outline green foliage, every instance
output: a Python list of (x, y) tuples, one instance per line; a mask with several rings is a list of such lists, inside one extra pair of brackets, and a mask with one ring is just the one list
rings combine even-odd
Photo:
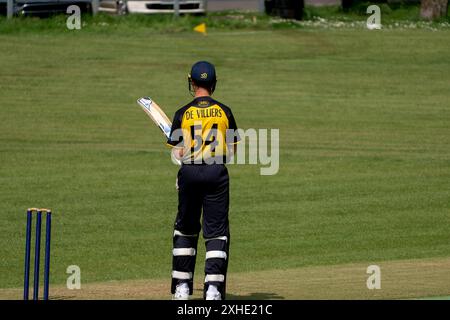
[[(309, 20), (315, 17), (320, 17), (325, 19), (343, 21), (357, 21), (368, 17), (366, 11), (369, 6), (375, 4), (380, 7), (383, 24), (393, 24), (396, 22), (403, 22), (407, 21), (416, 22), (420, 20), (420, 2), (402, 1), (385, 3), (385, 1), (376, 2), (368, 1), (356, 1), (348, 12), (344, 12), (340, 6), (306, 6), (305, 11), (305, 19)], [(450, 7), (448, 16), (435, 22), (450, 22)]]
[[(96, 17), (87, 14), (82, 16), (82, 28), (83, 32), (132, 32), (138, 30), (145, 30), (156, 33), (163, 32), (170, 33), (188, 31), (200, 23), (207, 23), (208, 29), (215, 30), (229, 30), (246, 29), (255, 30), (271, 28), (272, 26), (270, 17), (263, 15), (249, 13), (231, 12), (215, 13), (205, 16), (193, 16), (187, 15), (176, 18), (171, 15), (164, 14), (158, 15), (152, 15), (132, 14), (124, 16), (117, 16), (99, 13)], [(67, 16), (63, 15), (58, 15), (43, 19), (39, 18), (21, 17), (9, 20), (5, 18), (0, 18), (0, 33), (8, 33), (47, 32), (72, 32), (66, 28), (65, 29)]]
[[(305, 7), (305, 19), (313, 19), (313, 17), (319, 17), (332, 20), (347, 21), (356, 21), (368, 18), (366, 11), (369, 6), (375, 3), (369, 2), (359, 2), (348, 12), (344, 12), (340, 6), (325, 6), (321, 7), (309, 6)], [(390, 22), (410, 20), (417, 21), (419, 17), (419, 6), (415, 5), (396, 5), (384, 3), (378, 3), (377, 5), (381, 8), (382, 19)]]
[[(336, 28), (336, 22), (346, 22), (352, 28), (361, 27), (361, 23), (365, 22), (368, 16), (365, 11), (370, 3), (366, 2), (361, 2), (348, 12), (343, 12), (340, 6), (324, 6), (320, 7), (306, 6), (304, 13), (304, 21), (288, 20), (255, 13), (234, 11), (214, 12), (204, 16), (195, 16), (187, 15), (176, 18), (169, 14), (153, 15), (132, 14), (124, 16), (117, 16), (99, 13), (96, 17), (88, 14), (82, 16), (82, 30), (77, 32), (107, 34), (111, 32), (127, 34), (132, 34), (136, 32), (160, 33), (177, 33), (191, 31), (197, 24), (206, 23), (209, 31), (221, 31), (246, 30), (250, 31), (267, 30), (314, 28)], [(20, 17), (8, 20), (4, 17), (0, 17), (0, 34), (14, 34), (35, 33), (44, 34), (69, 33), (74, 32), (66, 28), (66, 15), (58, 15), (43, 19), (35, 17)], [(389, 4), (381, 3), (382, 25), (387, 26), (397, 27), (396, 23), (402, 25), (420, 22), (419, 13), (419, 7), (415, 5)], [(437, 29), (449, 28), (450, 16), (425, 26)], [(318, 19), (322, 19), (324, 23), (314, 24)], [(443, 25), (439, 23), (448, 23)]]

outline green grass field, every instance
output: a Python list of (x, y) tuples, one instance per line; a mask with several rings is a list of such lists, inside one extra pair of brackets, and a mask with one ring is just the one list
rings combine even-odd
[[(309, 28), (229, 31), (214, 29), (206, 36), (187, 31), (154, 31), (148, 27), (115, 29), (109, 33), (102, 28), (68, 32), (64, 28), (47, 31), (15, 29), (2, 20), (0, 31), (0, 200), (1, 204), (0, 243), (0, 288), (18, 288), (22, 285), (26, 208), (32, 206), (48, 207), (54, 210), (51, 279), (52, 286), (65, 286), (68, 265), (80, 265), (83, 284), (139, 280), (169, 281), (171, 266), (171, 246), (172, 228), (177, 206), (177, 195), (174, 186), (177, 169), (171, 162), (161, 134), (134, 101), (139, 97), (150, 94), (170, 115), (190, 100), (185, 79), (191, 64), (202, 58), (217, 64), (219, 80), (216, 98), (232, 107), (239, 126), (243, 128), (280, 128), (280, 170), (276, 176), (259, 176), (259, 165), (231, 166), (231, 224), (232, 240), (229, 273), (250, 276), (255, 273), (352, 264), (368, 265), (375, 261), (422, 259), (448, 259), (450, 255), (450, 188), (450, 30), (392, 30), (370, 31), (362, 29), (326, 30)], [(200, 240), (197, 276), (201, 279), (204, 257), (203, 244)], [(450, 295), (450, 284), (433, 293), (442, 297)]]

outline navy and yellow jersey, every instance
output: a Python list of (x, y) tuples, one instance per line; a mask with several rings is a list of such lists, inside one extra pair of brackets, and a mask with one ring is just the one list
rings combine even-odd
[(176, 112), (173, 120), (170, 137), (167, 142), (168, 146), (183, 148), (183, 163), (211, 163), (211, 160), (216, 162), (223, 161), (229, 154), (229, 148), (240, 141), (235, 120), (230, 108), (210, 97), (198, 97), (191, 102), (180, 109)]

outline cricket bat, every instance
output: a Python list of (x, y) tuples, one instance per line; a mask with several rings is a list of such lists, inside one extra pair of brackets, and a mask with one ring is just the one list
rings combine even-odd
[[(168, 140), (170, 136), (171, 128), (172, 124), (170, 120), (164, 112), (157, 103), (153, 101), (150, 97), (142, 97), (137, 100), (137, 102), (151, 119), (160, 129)], [(171, 153), (172, 161), (180, 166), (182, 162), (174, 157), (173, 153)]]
[(172, 124), (170, 120), (164, 112), (159, 106), (158, 104), (154, 102), (150, 97), (144, 97), (137, 100), (137, 102), (143, 109), (146, 113), (161, 130), (166, 137), (169, 138)]

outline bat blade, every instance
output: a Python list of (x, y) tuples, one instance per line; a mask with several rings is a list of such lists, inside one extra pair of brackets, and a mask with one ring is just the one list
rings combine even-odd
[[(138, 98), (137, 102), (152, 120), (160, 129), (162, 131), (166, 138), (170, 137), (171, 128), (172, 124), (170, 120), (161, 108), (150, 98), (148, 97)], [(172, 161), (178, 165), (181, 165), (181, 161), (174, 157), (173, 153), (171, 153), (171, 157)]]
[(169, 138), (171, 129), (171, 125), (172, 125), (170, 120), (162, 110), (150, 97), (144, 97), (137, 100), (137, 102), (158, 127), (159, 127), (166, 137)]

